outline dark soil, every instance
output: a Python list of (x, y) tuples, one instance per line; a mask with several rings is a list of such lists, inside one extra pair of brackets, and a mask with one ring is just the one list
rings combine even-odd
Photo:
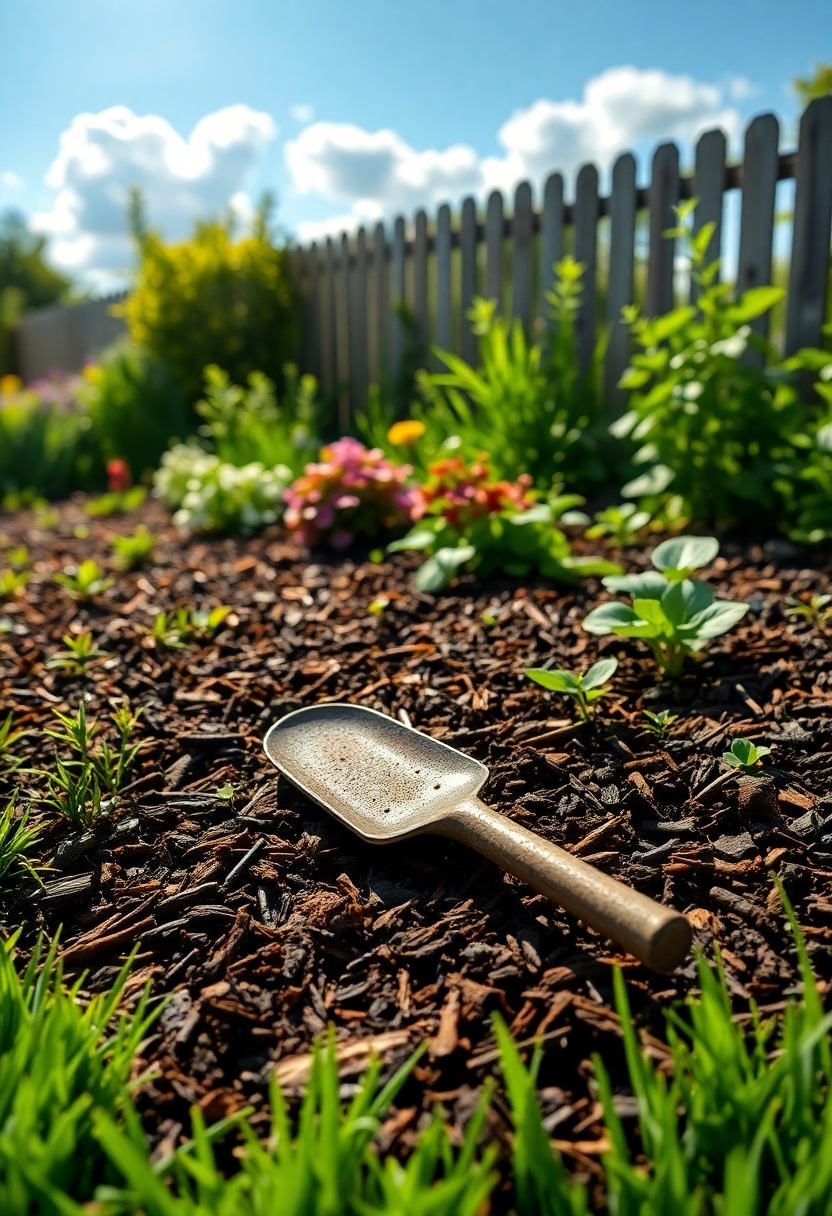
[[(793, 951), (770, 873), (779, 874), (797, 910), (821, 982), (832, 980), (832, 654), (829, 637), (784, 613), (784, 598), (828, 587), (829, 560), (777, 542), (770, 551), (727, 544), (709, 576), (719, 593), (751, 602), (747, 620), (676, 683), (661, 682), (650, 656), (638, 643), (588, 637), (578, 624), (602, 592), (594, 581), (576, 588), (464, 580), (450, 593), (428, 598), (413, 591), (410, 555), (381, 564), (298, 551), (278, 530), (255, 539), (182, 540), (155, 503), (139, 514), (158, 535), (157, 560), (143, 572), (117, 575), (115, 586), (91, 606), (77, 605), (52, 580), (53, 572), (89, 556), (108, 567), (110, 535), (134, 530), (136, 518), (93, 522), (75, 502), (64, 505), (55, 531), (37, 532), (28, 514), (1, 520), (7, 541), (28, 546), (34, 573), (24, 596), (0, 608), (15, 630), (0, 636), (0, 710), (31, 731), (54, 726), (53, 710), (74, 712), (83, 696), (89, 715), (105, 722), (114, 697), (142, 707), (143, 749), (111, 817), (84, 834), (50, 818), (42, 855), (53, 867), (39, 893), (30, 886), (7, 894), (1, 915), (6, 931), (23, 924), (22, 946), (61, 927), (67, 973), (89, 972), (87, 990), (106, 987), (133, 944), (142, 942), (131, 985), (174, 994), (145, 1050), (145, 1063), (161, 1074), (138, 1097), (149, 1132), (160, 1149), (177, 1141), (196, 1102), (212, 1121), (249, 1103), (263, 1123), (272, 1069), (290, 1090), (303, 1084), (312, 1040), (333, 1023), (347, 1082), (361, 1070), (372, 1048), (392, 1066), (426, 1038), (431, 1045), (386, 1127), (386, 1142), (407, 1144), (437, 1103), (461, 1126), (496, 1061), (489, 1015), (500, 1010), (520, 1043), (545, 1040), (540, 1095), (550, 1130), (584, 1173), (595, 1173), (603, 1143), (588, 1058), (599, 1050), (619, 1083), (624, 1079), (618, 1022), (611, 1005), (611, 963), (624, 966), (634, 1008), (658, 1058), (666, 1008), (697, 986), (694, 960), (669, 977), (656, 976), (482, 858), (436, 836), (382, 848), (364, 844), (277, 776), (262, 752), (264, 730), (287, 710), (316, 702), (347, 700), (399, 715), (488, 764), (491, 775), (483, 797), (501, 812), (690, 916), (701, 948), (718, 942), (740, 1014), (754, 1001), (773, 1012), (798, 988)], [(546, 662), (582, 669), (601, 654), (618, 654), (622, 664), (594, 731), (568, 725), (569, 708), (522, 677), (523, 667)], [(215, 641), (160, 653), (144, 632), (160, 609), (231, 604), (235, 611)], [(763, 778), (731, 781), (703, 800), (695, 797), (721, 770), (718, 757), (738, 734), (772, 747)], [(44, 667), (68, 630), (88, 626), (106, 655), (83, 680)], [(678, 713), (670, 740), (658, 744), (644, 729), (643, 707)], [(50, 765), (52, 748), (41, 735), (23, 741), (30, 763)], [(500, 1135), (505, 1102), (497, 1095), (491, 1126)], [(647, 564), (643, 550), (620, 558), (629, 570)], [(4, 780), (39, 794), (37, 777)], [(378, 616), (367, 608), (382, 595), (389, 601)], [(216, 793), (230, 783), (233, 802)]]

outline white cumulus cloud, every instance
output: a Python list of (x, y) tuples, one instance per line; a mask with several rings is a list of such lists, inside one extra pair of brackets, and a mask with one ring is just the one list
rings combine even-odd
[[(285, 158), (296, 190), (347, 206), (354, 221), (365, 222), (421, 206), (434, 207), (443, 200), (455, 203), (467, 192), (481, 197), (494, 187), (511, 191), (520, 180), (529, 179), (539, 188), (548, 173), (557, 169), (571, 177), (580, 165), (591, 160), (604, 172), (621, 151), (635, 149), (644, 153), (656, 140), (675, 139), (687, 149), (702, 131), (720, 125), (735, 144), (741, 128), (740, 114), (729, 102), (748, 92), (749, 81), (729, 82), (725, 87), (663, 72), (620, 65), (588, 80), (580, 100), (539, 100), (513, 114), (496, 133), (503, 154), (482, 157), (469, 145), (457, 144), (443, 150), (414, 148), (393, 130), (368, 131), (352, 124), (314, 122), (285, 145)], [(327, 231), (325, 220), (299, 226), (301, 240)], [(344, 216), (329, 221), (333, 232)]]
[(96, 114), (79, 114), (61, 135), (58, 154), (46, 176), (46, 184), (56, 192), (50, 210), (33, 217), (33, 227), (49, 236), (52, 259), (58, 266), (74, 273), (83, 273), (93, 282), (129, 265), (130, 249), (126, 228), (126, 209), (129, 189), (138, 185), (145, 199), (149, 222), (171, 240), (185, 236), (196, 218), (219, 213), (230, 206), (241, 217), (251, 212), (251, 203), (244, 189), (266, 143), (275, 137), (277, 129), (270, 115), (236, 104), (203, 117), (186, 140), (163, 118), (152, 115), (139, 116), (125, 106), (115, 106)]

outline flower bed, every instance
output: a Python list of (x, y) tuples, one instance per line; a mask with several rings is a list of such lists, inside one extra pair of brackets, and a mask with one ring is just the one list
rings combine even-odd
[[(800, 617), (783, 617), (784, 598), (825, 590), (830, 565), (781, 544), (770, 552), (726, 546), (709, 574), (716, 595), (750, 603), (749, 615), (676, 682), (661, 684), (636, 640), (590, 637), (579, 623), (602, 594), (596, 581), (566, 590), (541, 582), (462, 580), (454, 592), (427, 598), (412, 587), (417, 558), (400, 553), (377, 565), (354, 556), (311, 559), (276, 529), (248, 540), (182, 540), (156, 502), (146, 502), (135, 517), (158, 537), (144, 569), (116, 574), (109, 557), (115, 522), (90, 519), (70, 502), (48, 532), (26, 514), (1, 519), (9, 545), (27, 545), (32, 573), (24, 592), (0, 606), (0, 700), (21, 729), (42, 733), (84, 701), (87, 718), (104, 722), (122, 697), (143, 710), (136, 737), (145, 740), (124, 789), (95, 828), (74, 830), (52, 814), (34, 852), (54, 865), (39, 895), (28, 885), (1, 907), (5, 930), (25, 922), (22, 946), (31, 947), (37, 926), (62, 933), (68, 974), (90, 969), (89, 990), (103, 989), (134, 942), (141, 940), (140, 973), (173, 997), (146, 1052), (158, 1074), (137, 1096), (153, 1141), (176, 1141), (196, 1101), (211, 1121), (250, 1103), (262, 1113), (272, 1061), (290, 1086), (304, 1076), (304, 1053), (330, 1020), (342, 1045), (367, 1039), (392, 1063), (427, 1037), (433, 1049), (409, 1082), (388, 1138), (410, 1144), (421, 1113), (439, 1102), (459, 1127), (468, 1119), (476, 1089), (496, 1065), (490, 1013), (501, 1010), (519, 1042), (545, 1037), (540, 1100), (560, 1143), (588, 1178), (604, 1142), (586, 1061), (597, 1050), (615, 1077), (623, 1068), (618, 1022), (611, 1008), (611, 946), (490, 864), (447, 841), (429, 837), (382, 849), (363, 844), (274, 775), (260, 748), (265, 727), (289, 708), (324, 700), (349, 700), (397, 714), (486, 762), (492, 773), (485, 797), (495, 808), (646, 892), (689, 912), (700, 946), (719, 943), (738, 1010), (752, 999), (773, 1010), (796, 982), (795, 962), (769, 874), (777, 871), (795, 904), (821, 981), (832, 981), (827, 894), (832, 858), (832, 659), (825, 633)], [(545, 663), (582, 671), (603, 654), (621, 662), (595, 731), (564, 720), (568, 710), (522, 674)], [(668, 978), (621, 959), (639, 1022), (659, 1035), (667, 1003), (697, 986), (693, 961)], [(721, 772), (720, 756), (738, 736), (772, 748), (764, 776), (725, 782), (698, 798)], [(51, 576), (93, 558), (116, 582), (82, 603)], [(81, 628), (101, 652), (82, 678), (47, 662)], [(184, 606), (192, 612), (173, 647), (152, 632), (161, 611), (173, 621)], [(53, 750), (38, 733), (18, 741), (22, 759), (39, 769)], [(664, 741), (650, 735), (644, 709), (678, 715)], [(611, 552), (629, 572), (647, 568), (645, 551)], [(211, 631), (206, 612), (221, 604), (233, 610)], [(11, 774), (3, 782), (39, 789), (38, 779)]]

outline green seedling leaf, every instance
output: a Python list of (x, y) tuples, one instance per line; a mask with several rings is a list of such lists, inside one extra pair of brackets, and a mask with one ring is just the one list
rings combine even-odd
[(747, 770), (756, 766), (763, 757), (771, 753), (771, 748), (757, 745), (745, 738), (737, 738), (732, 741), (730, 750), (724, 753), (722, 758), (724, 762), (734, 768)]
[(622, 592), (630, 595), (634, 598), (648, 598), (661, 599), (668, 588), (668, 582), (662, 575), (655, 571), (648, 571), (641, 574), (629, 575), (621, 575), (605, 577), (602, 581), (605, 588), (613, 592)]
[(441, 548), (422, 565), (416, 573), (414, 581), (418, 590), (427, 593), (434, 593), (446, 587), (457, 573), (460, 567), (476, 556), (476, 547), (469, 545), (464, 545), (453, 548)]
[(638, 618), (633, 609), (623, 604), (611, 602), (599, 606), (591, 611), (582, 623), (582, 628), (586, 631), (597, 636), (606, 636), (616, 632), (621, 628), (629, 627), (638, 622)]
[(674, 581), (687, 577), (692, 571), (711, 564), (719, 553), (719, 541), (712, 537), (689, 537), (683, 536), (669, 539), (656, 547), (651, 556), (652, 564), (668, 578)]
[(618, 667), (618, 659), (611, 658), (598, 661), (584, 674), (573, 673), (563, 669), (525, 669), (524, 675), (546, 689), (566, 696), (574, 701), (582, 721), (586, 722), (590, 721), (589, 704), (597, 700), (608, 691), (606, 685)]

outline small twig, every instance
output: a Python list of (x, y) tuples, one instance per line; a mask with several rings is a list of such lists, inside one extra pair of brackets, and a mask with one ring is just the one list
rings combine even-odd
[(243, 874), (265, 845), (265, 837), (260, 837), (239, 862), (233, 868), (227, 876), (223, 884), (224, 887), (228, 888)]

